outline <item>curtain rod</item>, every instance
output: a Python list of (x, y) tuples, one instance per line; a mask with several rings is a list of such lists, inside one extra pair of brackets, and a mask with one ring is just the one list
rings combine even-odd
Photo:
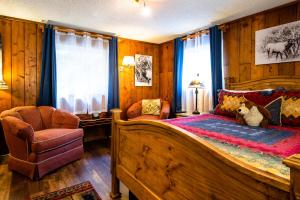
[(91, 32), (78, 30), (62, 27), (58, 26), (54, 26), (54, 29), (57, 31), (67, 33), (73, 33), (77, 35), (82, 35), (80, 36), (87, 35), (91, 37), (98, 38), (99, 38), (111, 40), (112, 38), (112, 36), (102, 35), (97, 33), (93, 33)]
[(181, 40), (184, 40), (182, 41), (189, 39), (191, 39), (204, 34), (209, 34), (209, 29), (204, 29), (206, 30), (202, 30), (192, 34), (190, 34), (181, 38)]
[[(194, 38), (203, 34), (209, 34), (209, 29), (205, 29), (203, 30), (202, 30), (192, 34), (190, 34), (181, 38), (181, 40), (185, 41), (183, 40), (185, 40)], [(222, 25), (218, 25), (218, 28), (224, 32), (226, 32), (226, 31), (229, 27), (229, 25), (227, 24), (220, 24)]]
[[(110, 40), (112, 39), (112, 36), (104, 35), (97, 33), (86, 31), (78, 30), (64, 27), (58, 26), (54, 26), (54, 30), (61, 32), (68, 33), (73, 33), (77, 35), (82, 35), (80, 36), (87, 35), (91, 37), (98, 38), (100, 38)], [(44, 27), (43, 25), (39, 25), (39, 28), (42, 29), (42, 33), (44, 31)]]

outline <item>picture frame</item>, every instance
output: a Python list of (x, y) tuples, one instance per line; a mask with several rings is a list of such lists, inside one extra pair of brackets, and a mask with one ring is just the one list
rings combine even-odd
[(153, 70), (152, 61), (152, 56), (146, 55), (136, 54), (135, 57), (135, 73), (134, 71), (135, 77), (135, 86), (152, 86), (152, 68)]
[(293, 22), (265, 29), (260, 30), (255, 32), (255, 64), (257, 65), (277, 63), (300, 61), (300, 21)]

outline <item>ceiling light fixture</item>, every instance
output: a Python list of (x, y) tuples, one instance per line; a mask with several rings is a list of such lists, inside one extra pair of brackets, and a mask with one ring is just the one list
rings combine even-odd
[(144, 16), (150, 16), (151, 12), (151, 10), (147, 5), (146, 7), (146, 3), (144, 0), (143, 4), (142, 13)]
[(146, 4), (146, 0), (131, 0), (131, 2), (137, 5), (141, 5), (140, 6), (142, 10), (141, 12), (143, 16), (149, 16), (151, 14), (151, 10)]
[(131, 0), (132, 3), (139, 4), (140, 2), (140, 0)]

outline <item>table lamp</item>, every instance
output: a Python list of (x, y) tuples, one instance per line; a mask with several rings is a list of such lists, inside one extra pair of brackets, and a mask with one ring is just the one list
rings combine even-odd
[[(200, 89), (204, 89), (204, 84), (199, 81), (198, 79), (194, 79), (194, 80), (191, 81), (189, 85), (189, 88), (193, 88), (197, 89), (195, 90), (195, 94), (196, 98), (195, 96), (196, 102), (195, 109), (192, 114), (200, 114), (200, 112), (198, 110), (198, 104), (197, 106), (198, 102), (197, 103), (198, 99), (198, 88)], [(199, 74), (197, 74), (197, 78), (199, 77)]]

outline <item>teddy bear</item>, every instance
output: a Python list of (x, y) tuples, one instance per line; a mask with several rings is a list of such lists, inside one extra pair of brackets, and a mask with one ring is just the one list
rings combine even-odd
[(248, 100), (247, 100), (243, 102), (241, 102), (240, 106), (237, 111), (236, 118), (236, 119), (239, 124), (253, 126), (253, 127), (257, 127), (259, 126), (267, 129), (269, 121), (271, 118), (272, 117), (270, 112), (262, 106), (255, 104), (255, 103)]

